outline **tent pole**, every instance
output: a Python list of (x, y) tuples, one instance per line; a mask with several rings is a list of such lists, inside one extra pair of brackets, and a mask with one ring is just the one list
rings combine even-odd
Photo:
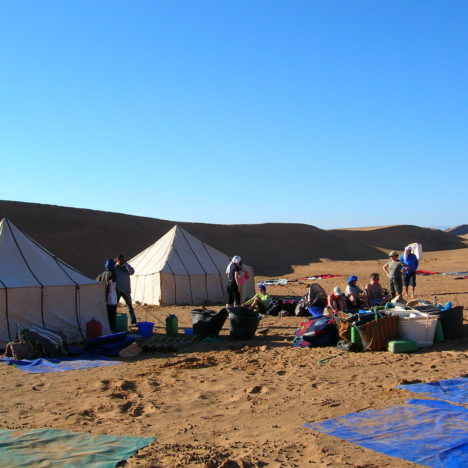
[(10, 341), (11, 341), (10, 324), (9, 319), (8, 300), (8, 289), (5, 284), (1, 281), (0, 282), (4, 287), (5, 289), (5, 313), (7, 325), (8, 335)]

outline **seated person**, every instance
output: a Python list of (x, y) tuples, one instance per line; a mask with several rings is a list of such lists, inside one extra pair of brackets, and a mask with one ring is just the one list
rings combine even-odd
[(346, 307), (345, 298), (340, 287), (336, 287), (332, 290), (334, 291), (328, 295), (327, 300), (327, 306), (331, 308), (332, 308), (335, 313), (339, 311), (345, 312), (346, 311)]
[(265, 314), (270, 304), (270, 295), (266, 292), (266, 288), (264, 284), (260, 284), (258, 287), (258, 293), (256, 294), (250, 299), (242, 304), (242, 306), (256, 311), (262, 314)]
[(379, 282), (380, 278), (379, 273), (372, 273), (370, 276), (371, 281), (367, 284), (365, 289), (369, 306), (378, 306), (383, 304), (390, 300), (391, 300), (391, 296), (384, 290)]
[(357, 309), (366, 305), (367, 304), (367, 300), (365, 292), (357, 285), (358, 276), (353, 275), (348, 278), (348, 285), (345, 290), (346, 302), (350, 308)]

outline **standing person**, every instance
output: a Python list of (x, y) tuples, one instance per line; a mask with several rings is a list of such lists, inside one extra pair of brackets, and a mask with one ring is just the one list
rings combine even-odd
[(245, 301), (246, 297), (245, 298), (246, 290), (246, 284), (250, 277), (248, 271), (245, 267), (242, 262), (239, 263), (240, 269), (238, 276), (238, 282), (240, 290), (240, 302), (242, 303)]
[(117, 298), (116, 283), (115, 261), (110, 258), (105, 261), (105, 271), (98, 276), (95, 280), (105, 283), (106, 301), (108, 318), (110, 327), (112, 332), (115, 332), (116, 322), (116, 315), (118, 300)]
[(134, 269), (127, 262), (125, 256), (121, 254), (115, 259), (116, 263), (116, 270), (117, 296), (118, 302), (122, 296), (128, 308), (128, 312), (130, 316), (132, 324), (136, 324), (137, 320), (134, 312), (132, 304), (131, 293), (130, 276), (134, 274)]
[(411, 298), (415, 299), (414, 298), (414, 294), (416, 285), (416, 271), (419, 265), (419, 261), (416, 255), (412, 253), (412, 249), (411, 246), (407, 246), (404, 253), (399, 260), (406, 266), (406, 270), (403, 274), (403, 282), (405, 291), (405, 295), (408, 296), (408, 286), (411, 286)]
[(402, 272), (403, 272), (405, 267), (403, 263), (399, 261), (398, 256), (398, 252), (394, 251), (389, 253), (390, 260), (383, 266), (383, 269), (387, 275), (389, 279), (389, 288), (392, 298), (399, 297), (401, 296), (403, 288)]
[(240, 287), (239, 282), (241, 258), (240, 256), (234, 256), (231, 261), (228, 265), (226, 269), (226, 274), (228, 278), (227, 289), (228, 298), (226, 306), (227, 307), (234, 305), (241, 305), (240, 294)]

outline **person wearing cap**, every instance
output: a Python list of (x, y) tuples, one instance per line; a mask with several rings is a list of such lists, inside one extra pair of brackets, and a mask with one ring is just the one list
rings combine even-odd
[(259, 284), (258, 289), (258, 293), (256, 294), (250, 299), (241, 305), (250, 309), (257, 310), (260, 314), (265, 314), (268, 309), (270, 305), (270, 295), (266, 291), (266, 286), (263, 284)]
[(109, 323), (112, 332), (116, 331), (115, 330), (116, 322), (116, 313), (118, 301), (117, 299), (116, 282), (117, 276), (116, 278), (115, 261), (110, 258), (106, 260), (104, 267), (105, 267), (105, 271), (100, 274), (96, 279), (97, 281), (105, 283), (106, 304)]
[(337, 285), (327, 297), (327, 306), (333, 309), (336, 314), (339, 311), (346, 312), (347, 309), (344, 295), (341, 289)]
[(386, 290), (383, 289), (380, 283), (380, 275), (377, 273), (372, 273), (370, 276), (370, 282), (366, 285), (365, 289), (369, 306), (378, 306), (383, 304), (392, 298), (391, 297)]
[(392, 298), (396, 298), (402, 296), (403, 286), (402, 274), (404, 271), (405, 267), (403, 263), (398, 259), (398, 252), (392, 250), (388, 255), (390, 259), (383, 267), (383, 269), (388, 276), (389, 286), (389, 290)]
[(226, 274), (228, 279), (227, 286), (227, 293), (228, 297), (226, 307), (229, 307), (233, 305), (241, 305), (240, 292), (241, 288), (240, 281), (241, 263), (242, 265), (241, 257), (236, 255), (232, 259), (228, 265), (226, 269)]
[(129, 315), (131, 320), (131, 324), (136, 324), (137, 320), (135, 314), (132, 303), (131, 293), (130, 276), (134, 274), (134, 270), (132, 266), (128, 264), (124, 255), (120, 254), (115, 260), (116, 263), (115, 268), (117, 280), (116, 279), (117, 287), (117, 297), (118, 301), (123, 298), (127, 306)]
[(366, 305), (366, 297), (365, 293), (357, 284), (358, 277), (354, 275), (348, 276), (348, 284), (345, 291), (345, 297), (348, 304), (350, 308), (356, 309)]
[(414, 294), (416, 285), (416, 271), (419, 265), (419, 261), (416, 255), (412, 253), (412, 249), (411, 246), (407, 246), (404, 253), (400, 256), (399, 260), (405, 265), (406, 269), (403, 274), (403, 283), (406, 297), (408, 294), (408, 287), (411, 286), (411, 298), (415, 299), (414, 298)]

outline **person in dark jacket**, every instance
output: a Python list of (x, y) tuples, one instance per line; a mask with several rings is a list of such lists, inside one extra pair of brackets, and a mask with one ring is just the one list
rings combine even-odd
[(115, 330), (116, 324), (116, 315), (118, 300), (117, 301), (116, 282), (117, 277), (115, 270), (115, 261), (110, 258), (105, 261), (105, 271), (99, 275), (95, 280), (105, 283), (106, 304), (109, 323), (112, 332), (116, 331)]
[(116, 263), (115, 267), (117, 280), (116, 279), (117, 287), (117, 297), (118, 301), (123, 298), (128, 308), (128, 312), (130, 316), (132, 324), (136, 324), (137, 320), (135, 314), (132, 304), (131, 293), (130, 276), (134, 274), (134, 270), (131, 265), (127, 263), (125, 256), (121, 254), (115, 259)]

